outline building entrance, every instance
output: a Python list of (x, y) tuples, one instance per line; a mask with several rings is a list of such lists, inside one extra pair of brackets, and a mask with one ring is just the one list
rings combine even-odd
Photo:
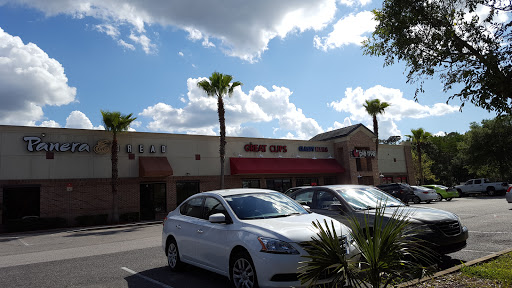
[(140, 220), (150, 220), (161, 219), (165, 217), (166, 211), (166, 183), (141, 183), (140, 186)]

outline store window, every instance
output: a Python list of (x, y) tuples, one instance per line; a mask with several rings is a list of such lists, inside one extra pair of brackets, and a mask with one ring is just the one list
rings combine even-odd
[(337, 184), (336, 181), (336, 177), (324, 177), (324, 185), (333, 185)]
[(184, 200), (191, 196), (200, 192), (200, 190), (199, 181), (177, 181), (176, 184), (177, 201), (176, 205), (177, 205), (181, 204)]
[(318, 178), (297, 178), (296, 181), (296, 186), (314, 186), (318, 185)]
[(242, 188), (260, 188), (260, 180), (258, 179), (243, 179), (242, 182)]
[(288, 189), (292, 187), (291, 184), (291, 179), (267, 179), (266, 182), (267, 189), (275, 190), (276, 191), (283, 192), (283, 193)]

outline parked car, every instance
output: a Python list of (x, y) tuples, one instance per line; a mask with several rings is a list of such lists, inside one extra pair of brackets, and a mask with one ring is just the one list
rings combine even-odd
[(418, 204), (421, 202), (429, 203), (437, 200), (438, 196), (435, 190), (433, 189), (420, 186), (411, 186), (416, 196), (412, 199), (413, 203)]
[[(389, 219), (397, 209), (402, 209), (403, 212), (409, 215), (411, 223), (420, 229), (424, 228), (418, 238), (425, 240), (430, 243), (432, 249), (440, 254), (446, 254), (458, 251), (465, 247), (468, 236), (468, 231), (467, 227), (462, 225), (458, 216), (450, 212), (432, 208), (416, 206), (408, 206), (378, 189), (371, 186), (359, 185), (330, 185), (328, 186), (320, 186), (302, 189), (294, 192), (289, 196), (300, 203), (309, 207), (311, 211), (334, 218), (347, 225), (354, 216), (357, 219), (362, 227), (365, 227), (365, 215), (372, 216), (371, 210), (375, 209), (380, 205), (384, 210), (384, 216)], [(369, 225), (373, 223), (370, 217)]]
[(350, 228), (329, 217), (311, 212), (280, 192), (263, 189), (229, 189), (198, 193), (188, 198), (165, 218), (162, 234), (162, 246), (167, 257), (169, 267), (174, 271), (178, 270), (185, 262), (228, 277), (235, 287), (302, 287), (297, 277), (300, 263), (306, 260), (302, 257), (307, 254), (303, 247), (310, 245), (313, 236), (317, 235), (312, 223), (318, 221), (323, 224), (325, 219), (330, 227), (333, 220), (337, 235), (341, 235), (347, 246), (347, 254), (351, 257), (359, 253), (350, 236)]
[(504, 182), (492, 182), (486, 178), (480, 178), (476, 179), (471, 179), (467, 181), (462, 185), (457, 185), (455, 187), (461, 196), (472, 194), (481, 194), (485, 193), (490, 196), (499, 195), (503, 195), (508, 188), (508, 183)]
[(512, 203), (512, 186), (511, 184), (506, 192), (506, 199), (508, 203)]
[(460, 197), (460, 195), (455, 188), (451, 187), (451, 188), (441, 185), (433, 184), (429, 184), (431, 185), (422, 185), (423, 187), (430, 188), (435, 190), (437, 194), (437, 199), (435, 200), (439, 202), (445, 199), (446, 201), (450, 201), (454, 198), (456, 198)]
[(298, 186), (296, 187), (292, 187), (286, 190), (284, 194), (288, 195), (294, 192), (295, 191), (305, 188), (313, 187), (311, 186)]
[(404, 183), (391, 183), (387, 184), (381, 184), (376, 186), (376, 187), (389, 194), (401, 200), (402, 202), (407, 203), (412, 200), (415, 196), (415, 194), (411, 187), (408, 184)]

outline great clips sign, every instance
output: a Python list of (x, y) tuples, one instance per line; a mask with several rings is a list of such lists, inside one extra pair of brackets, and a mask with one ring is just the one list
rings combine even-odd
[(244, 146), (244, 150), (247, 152), (266, 152), (267, 150), (273, 153), (286, 153), (287, 151), (287, 146), (283, 145), (262, 145), (249, 143)]

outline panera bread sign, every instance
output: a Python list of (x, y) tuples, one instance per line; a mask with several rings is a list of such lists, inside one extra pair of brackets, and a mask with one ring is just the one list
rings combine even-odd
[[(53, 152), (90, 152), (91, 148), (88, 143), (72, 142), (67, 142), (63, 143), (59, 142), (44, 142), (40, 137), (32, 136), (26, 136), (22, 138), (26, 143), (26, 147), (29, 152), (36, 152), (40, 151)], [(111, 140), (98, 140), (97, 144), (94, 146), (93, 151), (97, 154), (109, 154), (111, 149)], [(149, 145), (149, 148), (146, 150), (150, 153), (157, 153), (157, 148), (153, 145)], [(126, 152), (131, 154), (134, 150), (132, 144), (127, 144), (126, 147)], [(144, 145), (138, 145), (138, 153), (145, 153)], [(166, 153), (166, 146), (161, 144), (160, 149), (160, 153)], [(120, 150), (118, 144), (118, 152)]]
[(86, 143), (73, 142), (69, 143), (51, 142), (43, 142), (40, 137), (30, 136), (26, 136), (22, 138), (27, 144), (27, 150), (30, 152), (38, 151), (57, 152), (64, 152), (68, 151), (73, 152), (90, 152), (90, 146)]

